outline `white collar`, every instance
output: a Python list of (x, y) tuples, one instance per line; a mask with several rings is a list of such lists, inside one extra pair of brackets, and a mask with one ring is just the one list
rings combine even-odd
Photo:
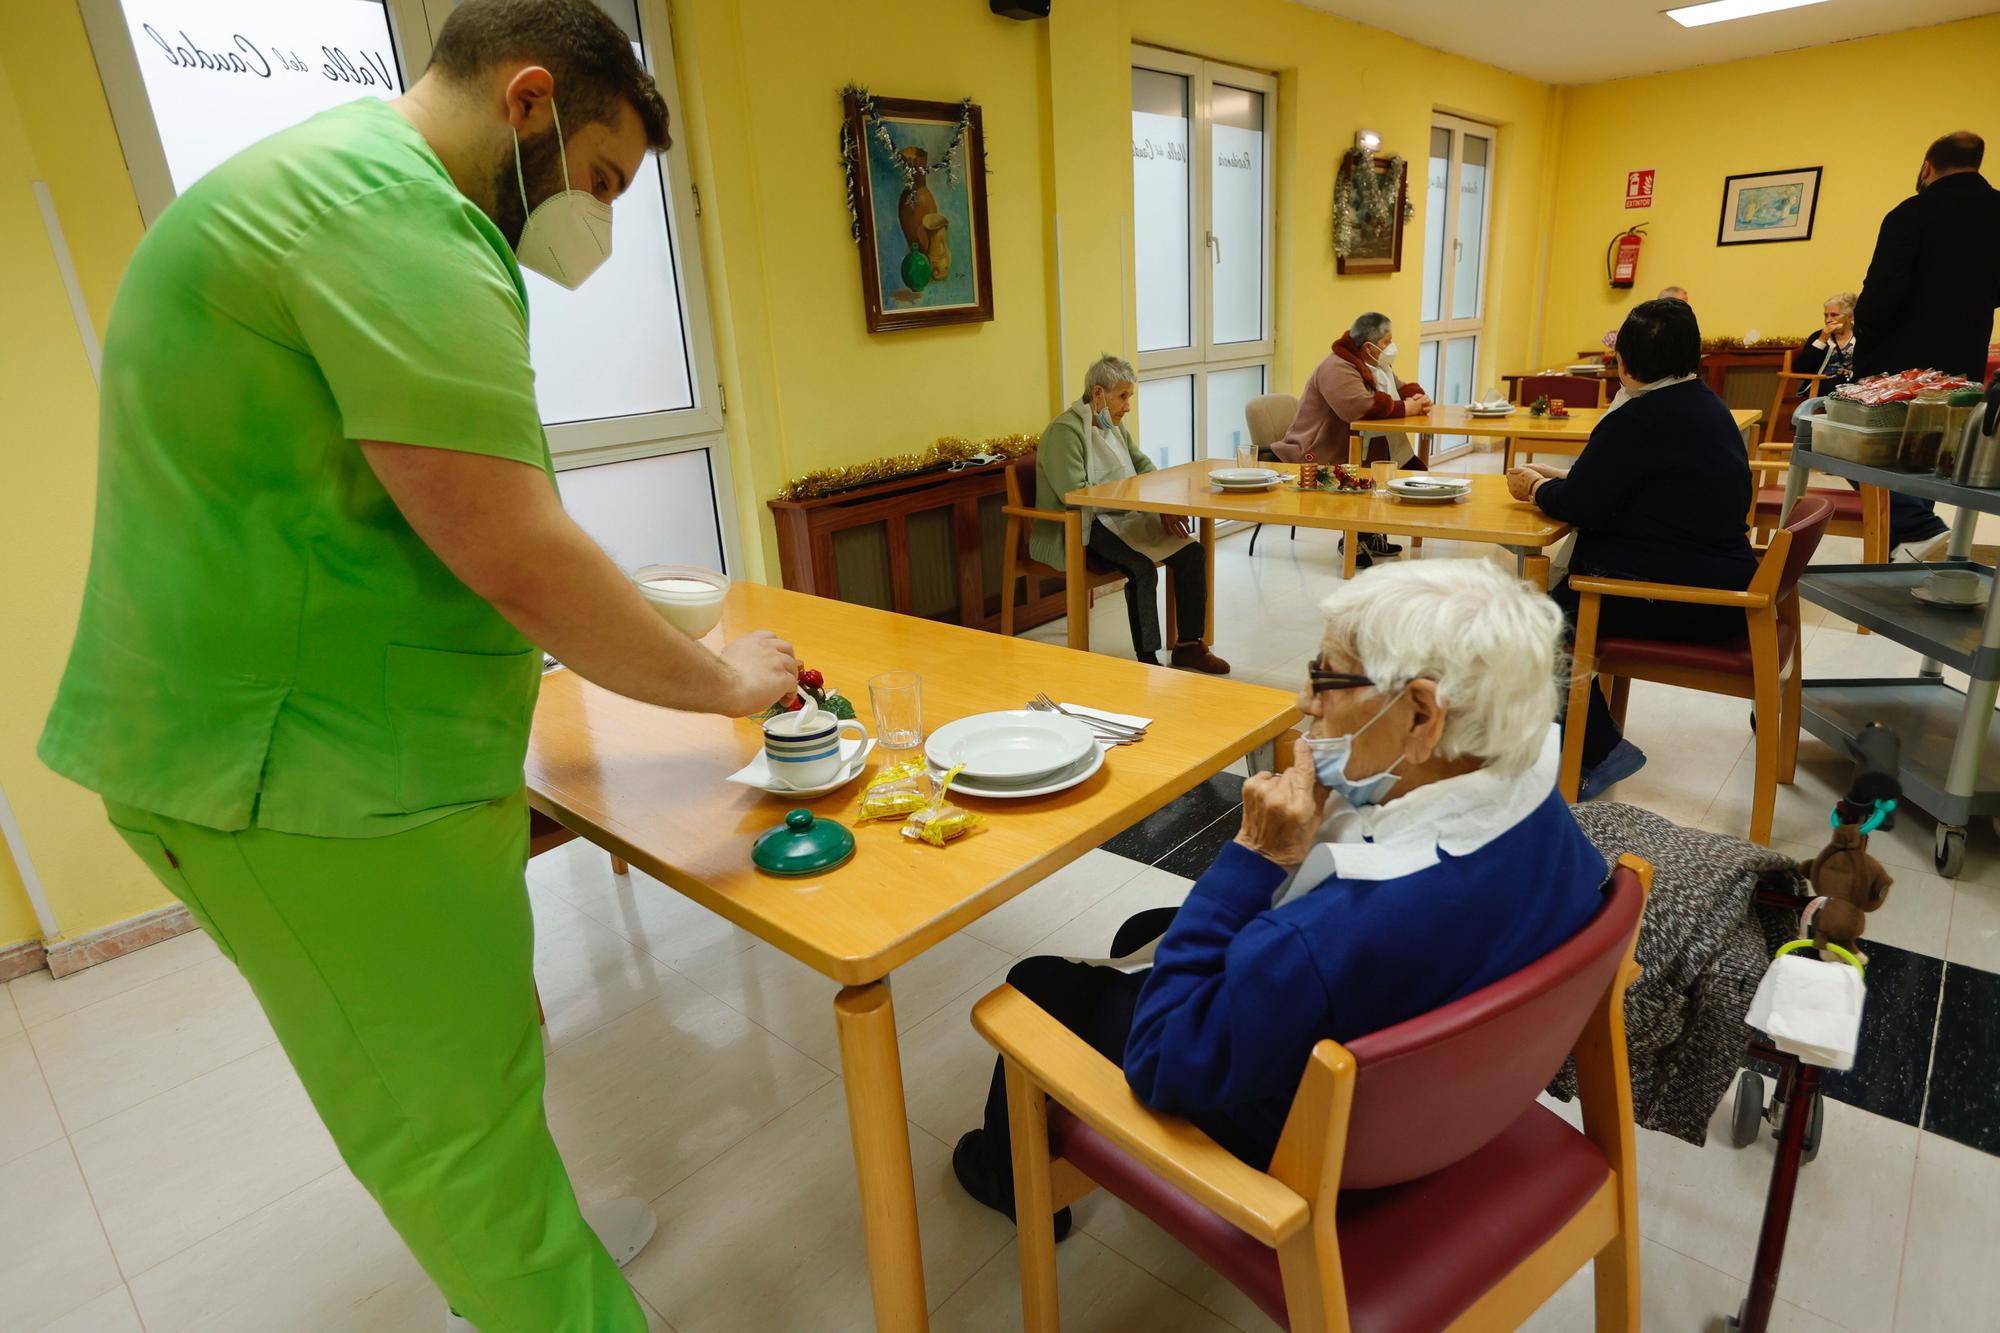
[(1561, 757), (1561, 729), (1552, 723), (1537, 759), (1527, 772), (1509, 777), (1488, 768), (1432, 783), (1380, 805), (1357, 809), (1336, 798), (1320, 830), (1321, 839), (1276, 896), (1274, 906), (1303, 895), (1336, 874), (1343, 879), (1381, 881), (1409, 875), (1439, 864), (1439, 852), (1455, 856), (1470, 855), (1509, 831), (1541, 805), (1555, 785)]

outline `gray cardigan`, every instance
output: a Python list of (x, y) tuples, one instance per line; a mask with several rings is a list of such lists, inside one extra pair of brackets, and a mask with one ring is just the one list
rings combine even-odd
[[(1057, 512), (1067, 507), (1063, 496), (1086, 485), (1086, 464), (1087, 444), (1074, 402), (1044, 429), (1037, 451), (1035, 508)], [(1030, 554), (1034, 560), (1065, 572), (1062, 525), (1051, 522), (1036, 522), (1030, 535)], [(1138, 449), (1122, 423), (1113, 427), (1129, 452), (1136, 473), (1155, 471), (1154, 462)], [(1089, 513), (1085, 514), (1084, 537), (1089, 536)]]

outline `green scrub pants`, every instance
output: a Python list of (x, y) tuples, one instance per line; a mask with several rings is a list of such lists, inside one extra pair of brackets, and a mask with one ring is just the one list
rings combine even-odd
[(532, 920), (524, 880), (528, 820), (524, 793), (388, 837), (335, 840), (254, 829), (222, 832), (106, 802), (112, 824), (245, 976), (346, 1162), (453, 1307), (484, 1333), (598, 1333), (647, 1329), (646, 1319), (618, 1268), (584, 1220), (543, 1115), (544, 1059), (532, 973)]

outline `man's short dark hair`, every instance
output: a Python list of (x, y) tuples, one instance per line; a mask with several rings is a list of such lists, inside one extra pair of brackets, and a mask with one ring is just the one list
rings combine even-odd
[(1647, 384), (1664, 378), (1692, 374), (1698, 371), (1701, 353), (1699, 326), (1690, 304), (1675, 298), (1661, 298), (1642, 303), (1629, 314), (1616, 336), (1616, 350), (1628, 375)]
[(1940, 171), (1963, 169), (1977, 170), (1983, 162), (1984, 141), (1982, 137), (1970, 131), (1960, 131), (1937, 138), (1926, 151), (1926, 160)]
[(631, 106), (641, 121), (650, 148), (664, 152), (670, 145), (667, 108), (652, 77), (636, 59), (631, 40), (611, 17), (588, 0), (465, 0), (445, 21), (432, 51), (431, 65), (453, 81), (466, 82), (501, 63), (522, 59), (546, 67), (554, 79), (559, 112), (567, 111), (567, 136), (588, 124), (615, 125), (620, 103)]

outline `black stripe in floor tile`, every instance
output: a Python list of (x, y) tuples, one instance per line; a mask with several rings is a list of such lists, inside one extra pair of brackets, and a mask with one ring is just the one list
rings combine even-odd
[(1869, 956), (1866, 972), (1867, 993), (1859, 1048), (1853, 1070), (1826, 1072), (1822, 1086), (1831, 1098), (1915, 1127), (1920, 1122), (1944, 964), (1935, 958), (1871, 940), (1864, 943)]
[(1243, 778), (1224, 772), (1200, 784), (1181, 797), (1103, 844), (1102, 849), (1151, 866), (1196, 834), (1234, 810), (1240, 803)]
[[(1957, 964), (1946, 964), (1925, 1128), (1988, 1153), (2000, 1154), (2000, 975)], [(1871, 984), (1869, 1003), (1875, 1002)]]
[(1240, 808), (1232, 810), (1169, 852), (1156, 863), (1156, 868), (1190, 879), (1198, 879), (1210, 866), (1225, 845), (1235, 838), (1241, 826)]

